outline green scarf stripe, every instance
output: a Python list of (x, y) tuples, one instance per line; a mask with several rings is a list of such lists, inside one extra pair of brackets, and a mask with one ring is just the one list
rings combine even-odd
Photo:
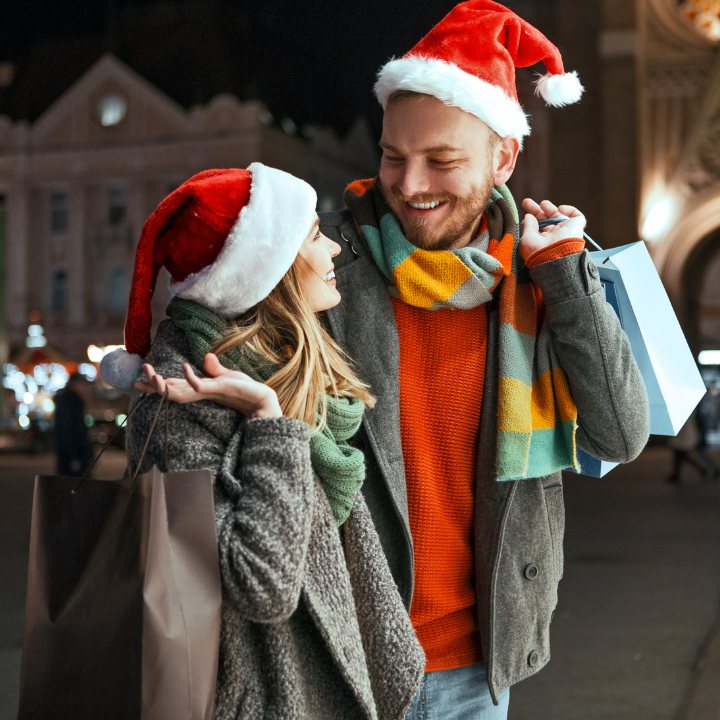
[[(339, 528), (348, 517), (352, 509), (354, 493), (361, 489), (365, 476), (365, 466), (363, 453), (347, 444), (347, 440), (354, 436), (360, 426), (364, 411), (364, 404), (358, 399), (327, 397), (327, 421), (321, 431), (313, 434), (310, 441), (311, 463), (320, 480), (332, 510), (336, 524)], [(177, 326), (184, 331), (190, 348), (191, 360), (196, 367), (203, 368), (205, 355), (211, 351), (212, 344), (230, 330), (230, 323), (198, 303), (175, 297), (167, 308), (168, 315)], [(245, 347), (236, 347), (218, 357), (223, 366), (229, 369), (242, 372), (259, 382), (266, 382), (279, 369), (254, 352)]]
[[(502, 322), (500, 328), (498, 418), (498, 479), (502, 481), (540, 477), (577, 464), (575, 456), (576, 409), (571, 399), (566, 379), (548, 342), (538, 343), (539, 322), (544, 309), (527, 286), (533, 280), (519, 253), (519, 216), (514, 200), (506, 186), (494, 188), (487, 211), (490, 245), (486, 253), (477, 245), (450, 251), (437, 251), (429, 281), (426, 270), (421, 270), (421, 262), (407, 264), (397, 271), (418, 249), (404, 237), (398, 220), (372, 181), (357, 181), (346, 189), (345, 202), (361, 228), (375, 262), (385, 278), (391, 295), (410, 299), (414, 305), (430, 310), (451, 307), (461, 309), (476, 307), (498, 293), (501, 318), (515, 318), (521, 329), (509, 322)], [(460, 278), (456, 267), (457, 259), (472, 273), (472, 279)], [(514, 282), (503, 282), (509, 275)]]

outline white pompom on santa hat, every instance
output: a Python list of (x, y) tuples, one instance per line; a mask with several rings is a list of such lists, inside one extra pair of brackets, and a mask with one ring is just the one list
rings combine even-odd
[(398, 90), (407, 90), (434, 96), (449, 106), (455, 106), (478, 117), (502, 137), (513, 136), (522, 144), (522, 139), (531, 133), (527, 118), (518, 100), (516, 89), (515, 68), (531, 66), (542, 61), (548, 73), (536, 80), (536, 92), (551, 106), (561, 106), (578, 102), (584, 90), (575, 72), (565, 73), (559, 50), (539, 31), (506, 7), (491, 0), (469, 0), (458, 5), (402, 58), (392, 60), (380, 69), (374, 91), (384, 109), (391, 95)]
[(152, 320), (151, 301), (160, 268), (166, 267), (171, 277), (171, 288), (178, 297), (196, 301), (227, 319), (233, 319), (266, 298), (289, 269), (316, 220), (316, 193), (307, 183), (285, 172), (253, 162), (247, 169), (218, 169), (204, 171), (192, 177), (167, 197), (145, 223), (137, 248), (125, 328), (125, 348), (107, 354), (100, 365), (100, 378), (113, 387), (129, 390), (142, 374), (142, 364), (150, 349)]

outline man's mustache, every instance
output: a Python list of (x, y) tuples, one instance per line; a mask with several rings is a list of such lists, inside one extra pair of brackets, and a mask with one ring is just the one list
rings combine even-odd
[(378, 181), (377, 185), (384, 195), (390, 194), (395, 198), (403, 202), (412, 203), (454, 202), (458, 197), (448, 193), (440, 195), (422, 194), (416, 194), (408, 196), (403, 193), (395, 186), (389, 188)]

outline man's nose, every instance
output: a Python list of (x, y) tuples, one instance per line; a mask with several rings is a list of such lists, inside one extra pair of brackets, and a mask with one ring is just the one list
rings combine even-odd
[(428, 192), (430, 188), (430, 183), (425, 163), (421, 161), (406, 161), (402, 177), (398, 186), (401, 192), (407, 197), (411, 197), (415, 195), (424, 194)]

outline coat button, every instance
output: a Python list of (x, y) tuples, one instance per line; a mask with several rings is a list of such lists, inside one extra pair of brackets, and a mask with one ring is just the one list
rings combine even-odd
[(596, 267), (593, 263), (589, 263), (588, 266), (588, 272), (592, 278), (598, 278), (598, 271)]
[(529, 654), (528, 659), (528, 664), (530, 667), (534, 667), (537, 665), (539, 657), (536, 651), (533, 651)]
[(527, 565), (524, 571), (524, 575), (528, 580), (532, 580), (536, 579), (539, 573), (539, 570), (536, 564), (530, 563), (532, 564)]

